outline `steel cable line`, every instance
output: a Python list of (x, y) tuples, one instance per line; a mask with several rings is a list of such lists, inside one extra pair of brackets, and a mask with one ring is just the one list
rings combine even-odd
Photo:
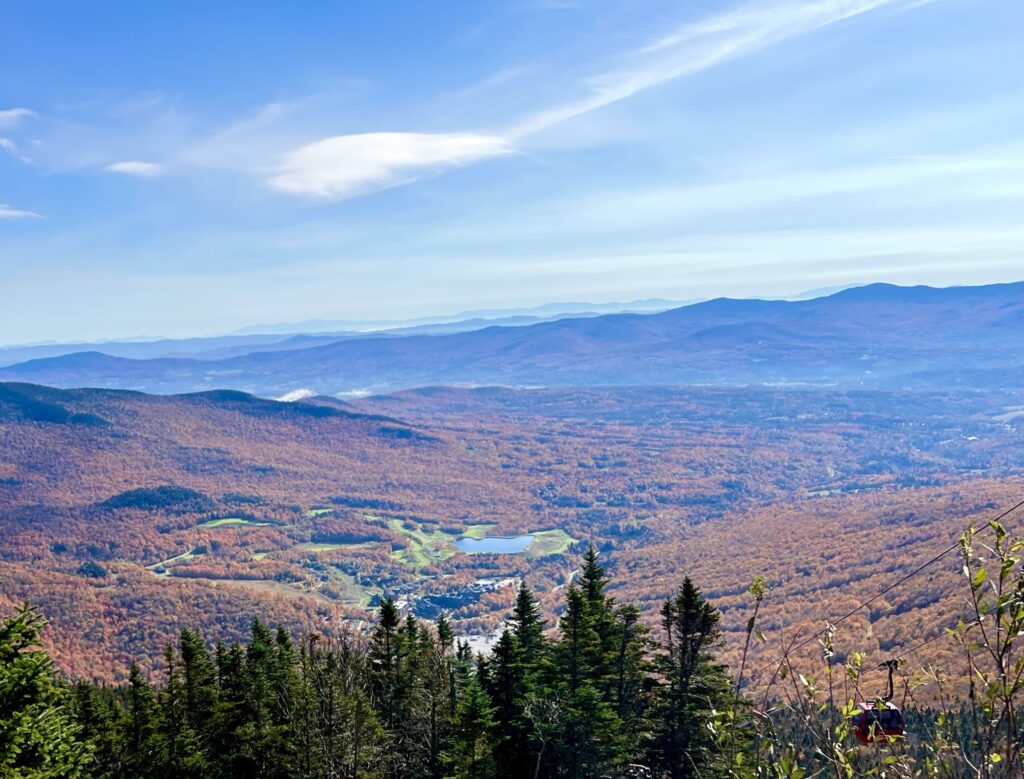
[[(764, 671), (786, 659), (789, 653), (796, 651), (825, 635), (832, 628), (842, 623), (869, 605), (893, 590), (960, 547), (958, 540), (913, 570), (854, 608), (848, 611), (836, 620), (828, 623), (826, 627), (788, 648), (784, 654), (761, 666), (751, 673), (751, 677), (757, 676)], [(1024, 499), (989, 521), (991, 523), (998, 522), (1024, 505)], [(938, 635), (929, 641), (937, 639)]]
[[(950, 636), (956, 626), (944, 628), (942, 632), (911, 647), (911, 648), (903, 650), (889, 659), (893, 661), (902, 659), (904, 657), (917, 651), (923, 647), (939, 639)], [(965, 630), (969, 630), (979, 624), (976, 620), (973, 620), (965, 625)]]

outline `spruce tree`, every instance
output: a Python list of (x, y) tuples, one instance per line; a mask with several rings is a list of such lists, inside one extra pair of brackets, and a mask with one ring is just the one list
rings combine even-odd
[(217, 670), (211, 659), (203, 639), (199, 634), (188, 629), (181, 629), (179, 643), (181, 662), (180, 666), (184, 699), (184, 720), (204, 746), (208, 745), (212, 736), (212, 730), (218, 695), (217, 680)]
[(433, 650), (432, 636), (425, 626), (421, 627), (413, 615), (408, 614), (399, 632), (399, 668), (397, 692), (400, 727), (395, 731), (396, 747), (395, 752), (402, 760), (397, 774), (404, 777), (421, 777), (428, 773), (431, 760), (431, 738), (429, 693), (427, 687), (428, 656)]
[(128, 686), (125, 692), (124, 703), (125, 710), (123, 722), (125, 734), (122, 740), (124, 745), (124, 776), (139, 777), (153, 776), (154, 765), (160, 753), (160, 746), (157, 735), (158, 721), (158, 712), (152, 687), (144, 677), (138, 665), (133, 662), (130, 668)]
[(512, 765), (516, 759), (519, 748), (517, 726), (518, 707), (516, 698), (517, 678), (517, 642), (513, 632), (506, 627), (493, 647), (490, 661), (485, 667), (484, 685), (494, 705), (494, 718), (497, 726), (496, 751), (501, 765), (508, 766)]
[(454, 713), (457, 702), (457, 687), (453, 651), (454, 633), (443, 613), (439, 616), (436, 626), (436, 632), (433, 636), (426, 632), (427, 641), (423, 648), (425, 658), (424, 667), (424, 693), (428, 715), (429, 731), (429, 749), (428, 776), (439, 779), (444, 775), (443, 754), (450, 748)]
[(617, 701), (617, 682), (614, 665), (619, 649), (618, 630), (614, 613), (614, 600), (606, 594), (605, 589), (608, 582), (605, 569), (598, 561), (598, 553), (591, 544), (584, 556), (580, 580), (580, 588), (582, 595), (582, 615), (596, 639), (595, 643), (586, 645), (583, 661), (587, 679), (600, 694), (605, 702), (615, 706)]
[(0, 776), (58, 776), (72, 778), (88, 775), (88, 768), (91, 763), (91, 747), (80, 738), (80, 729), (70, 716), (67, 690), (58, 682), (50, 657), (39, 647), (39, 636), (45, 622), (38, 612), (26, 604), (11, 617), (5, 618), (0, 626)]
[[(491, 734), (496, 726), (491, 700), (481, 683), (479, 672), (465, 667), (460, 688), (459, 700), (455, 713), (453, 743), (445, 758), (455, 776), (473, 779), (495, 776), (500, 763), (495, 760), (491, 747)], [(508, 767), (504, 766), (501, 775), (508, 775)]]
[(649, 716), (650, 700), (649, 692), (651, 667), (647, 659), (648, 643), (648, 628), (641, 622), (639, 609), (631, 604), (617, 608), (615, 612), (614, 655), (612, 663), (612, 679), (614, 686), (613, 708), (621, 724), (624, 747), (628, 761), (632, 763), (641, 762), (651, 727)]
[(283, 774), (289, 759), (288, 727), (281, 715), (282, 696), (286, 694), (287, 667), (292, 661), (290, 642), (284, 633), (273, 634), (263, 622), (256, 618), (252, 624), (250, 641), (245, 649), (242, 669), (243, 695), (241, 724), (233, 731), (238, 741), (235, 751), (234, 768), (236, 775), (259, 777), (269, 777)]
[(517, 594), (516, 602), (510, 622), (520, 650), (523, 654), (523, 660), (528, 663), (539, 662), (545, 649), (543, 632), (545, 623), (541, 615), (538, 601), (524, 581), (520, 585)]
[(173, 644), (167, 644), (164, 653), (166, 681), (160, 695), (159, 739), (160, 753), (155, 762), (158, 775), (181, 777), (181, 779), (204, 779), (213, 773), (200, 740), (190, 725), (188, 719), (186, 688), (179, 656)]
[(399, 653), (398, 628), (400, 624), (399, 613), (392, 599), (386, 597), (381, 604), (376, 628), (374, 632), (369, 653), (372, 678), (372, 693), (374, 702), (381, 716), (381, 722), (388, 731), (394, 730), (398, 722), (399, 706), (398, 695), (399, 689)]
[(90, 772), (95, 779), (103, 779), (119, 776), (124, 758), (124, 748), (119, 719), (120, 712), (116, 704), (117, 692), (111, 688), (80, 681), (73, 684), (71, 700), (74, 719), (80, 729), (80, 738), (92, 746), (93, 760)]
[(385, 763), (384, 734), (371, 701), (370, 692), (371, 678), (366, 655), (343, 641), (334, 646), (326, 646), (320, 636), (312, 635), (305, 640), (299, 654), (298, 691), (294, 697), (291, 717), (296, 756), (295, 775), (303, 777), (358, 777), (378, 775), (380, 766)]
[(715, 653), (721, 645), (718, 626), (719, 612), (701, 596), (701, 592), (687, 576), (677, 595), (665, 602), (662, 611), (665, 650), (656, 663), (664, 682), (658, 693), (659, 730), (654, 747), (653, 757), (657, 765), (673, 779), (685, 779), (709, 773), (716, 759), (714, 744), (708, 724), (713, 710), (726, 708), (732, 704), (731, 684), (724, 665), (716, 660)]
[(600, 687), (607, 674), (595, 671), (595, 658), (603, 658), (602, 641), (597, 629), (587, 591), (572, 584), (568, 589), (566, 610), (560, 621), (562, 636), (555, 650), (558, 674), (552, 690), (562, 698), (562, 731), (554, 754), (557, 773), (571, 777), (595, 777), (610, 773), (621, 761), (621, 725), (611, 704), (604, 699)]

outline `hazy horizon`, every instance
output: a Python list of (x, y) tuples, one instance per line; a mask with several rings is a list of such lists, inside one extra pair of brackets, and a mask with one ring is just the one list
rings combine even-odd
[[(656, 298), (647, 298), (625, 301), (551, 301), (531, 306), (515, 306), (507, 308), (465, 310), (452, 313), (437, 313), (405, 319), (372, 319), (362, 320), (318, 319), (293, 322), (268, 322), (251, 324), (229, 331), (205, 331), (189, 334), (127, 334), (84, 340), (49, 340), (21, 343), (0, 342), (0, 350), (37, 346), (71, 344), (99, 345), (118, 342), (153, 342), (167, 340), (184, 340), (238, 336), (277, 335), (284, 337), (295, 335), (340, 332), (340, 330), (316, 330), (314, 326), (353, 324), (351, 332), (369, 334), (408, 327), (471, 321), (475, 319), (500, 321), (505, 318), (533, 316), (539, 320), (569, 316), (625, 312), (648, 314), (730, 296), (726, 295), (712, 295), (688, 300), (672, 300)], [(753, 296), (735, 299), (757, 299), (798, 301), (830, 296), (844, 290), (888, 282), (867, 282), (863, 284), (854, 284), (806, 290), (778, 296)], [(947, 285), (919, 285), (937, 288), (948, 288), (985, 285), (951, 284)], [(996, 284), (1011, 284), (1023, 281), (1020, 277), (991, 283)], [(672, 305), (647, 307), (641, 305), (656, 302)]]

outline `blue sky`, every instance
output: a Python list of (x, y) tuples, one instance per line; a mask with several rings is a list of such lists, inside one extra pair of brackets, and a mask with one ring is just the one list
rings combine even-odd
[(365, 3), (53, 2), (5, 3), (0, 26), (0, 343), (225, 332), (256, 322), (407, 317), (566, 300), (615, 301), (650, 297), (777, 296), (814, 288), (868, 281), (946, 285), (1024, 278), (1024, 59), (1020, 47), (1024, 5), (1014, 0), (757, 0), (753, 3), (537, 0)]

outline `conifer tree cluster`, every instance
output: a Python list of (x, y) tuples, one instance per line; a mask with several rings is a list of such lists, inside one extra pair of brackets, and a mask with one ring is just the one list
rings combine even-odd
[[(566, 607), (556, 627), (545, 623), (533, 592), (521, 584), (514, 609), (490, 656), (474, 656), (443, 615), (433, 625), (400, 613), (393, 600), (383, 600), (372, 636), (339, 641), (309, 634), (297, 641), (255, 619), (248, 643), (210, 646), (197, 632), (183, 628), (176, 645), (164, 649), (162, 678), (152, 685), (134, 664), (126, 686), (60, 685), (43, 651), (23, 652), (37, 640), (40, 616), (29, 608), (5, 622), (0, 641), (0, 693), (17, 684), (27, 688), (0, 719), (0, 775), (206, 779), (210, 777), (438, 779), (445, 777), (599, 777), (640, 775), (693, 776), (692, 766), (707, 763), (709, 737), (690, 715), (729, 705), (730, 687), (725, 669), (712, 659), (718, 643), (717, 614), (688, 579), (665, 608), (673, 638), (664, 648), (652, 642), (635, 606), (618, 604), (606, 593), (607, 577), (591, 548), (574, 583), (567, 586)], [(53, 767), (51, 773), (30, 773), (42, 766)]]
[[(843, 777), (1017, 777), (1024, 762), (1024, 743), (1017, 700), (1024, 688), (1018, 638), (1024, 634), (1024, 575), (1015, 556), (1024, 545), (1001, 534), (992, 548), (999, 563), (992, 604), (983, 590), (988, 575), (974, 554), (971, 533), (961, 543), (978, 615), (995, 614), (997, 643), (988, 643), (995, 671), (989, 670), (963, 624), (954, 631), (974, 659), (971, 667), (987, 698), (958, 709), (908, 711), (917, 738), (862, 749), (851, 743), (849, 720), (858, 710), (849, 700), (842, 711), (830, 707), (812, 675), (790, 673), (788, 661), (778, 670), (783, 678), (800, 679), (786, 705), (761, 712), (742, 698), (716, 655), (720, 647), (719, 614), (688, 577), (662, 608), (659, 636), (652, 639), (635, 606), (615, 603), (596, 552), (589, 549), (567, 592), (558, 625), (546, 625), (534, 594), (522, 583), (512, 612), (490, 655), (474, 655), (443, 615), (432, 625), (405, 614), (389, 599), (383, 600), (372, 635), (338, 640), (311, 634), (298, 640), (255, 619), (247, 644), (212, 645), (188, 628), (163, 652), (162, 678), (152, 684), (133, 663), (127, 684), (115, 688), (61, 681), (38, 642), (43, 619), (27, 605), (0, 625), (0, 779), (180, 779), (444, 779), (692, 779), (710, 777), (797, 779), (830, 770)], [(846, 674), (856, 682), (856, 660)]]

